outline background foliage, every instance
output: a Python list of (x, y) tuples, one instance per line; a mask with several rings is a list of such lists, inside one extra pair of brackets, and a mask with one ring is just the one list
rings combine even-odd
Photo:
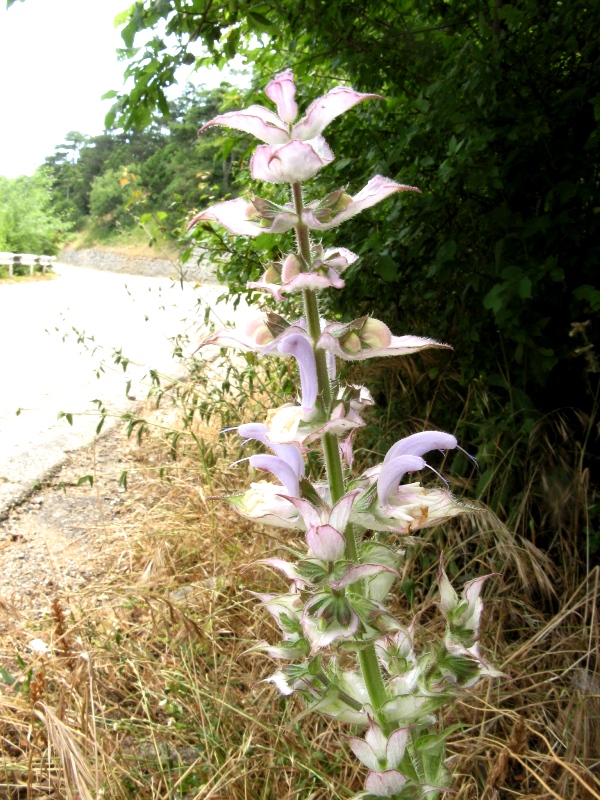
[(10, 179), (0, 176), (0, 250), (9, 252), (53, 255), (58, 251), (59, 236), (69, 225), (52, 206), (51, 176), (42, 168), (30, 178), (22, 176), (15, 179)]
[[(384, 320), (395, 330), (435, 336), (454, 345), (455, 355), (423, 358), (420, 379), (402, 373), (400, 365), (388, 362), (375, 373), (380, 413), (364, 440), (366, 448), (384, 449), (387, 438), (404, 432), (395, 420), (426, 420), (426, 424), (457, 431), (481, 461), (477, 493), (528, 531), (535, 504), (556, 497), (556, 486), (569, 487), (569, 468), (590, 469), (594, 486), (598, 451), (598, 342), (600, 215), (599, 177), (600, 61), (600, 6), (587, 0), (529, 0), (476, 2), (472, 0), (228, 0), (142, 0), (120, 15), (126, 70), (133, 87), (128, 94), (107, 93), (116, 100), (106, 120), (114, 131), (93, 139), (74, 133), (47, 163), (53, 174), (55, 208), (79, 226), (91, 215), (97, 233), (131, 224), (132, 180), (118, 190), (124, 172), (135, 176), (135, 193), (146, 209), (163, 212), (163, 228), (177, 236), (186, 212), (249, 189), (248, 138), (215, 128), (195, 139), (197, 127), (216, 113), (259, 100), (261, 87), (280, 69), (293, 66), (304, 102), (340, 82), (386, 95), (387, 102), (369, 102), (328, 127), (327, 138), (339, 158), (321, 174), (331, 189), (346, 184), (353, 193), (377, 172), (420, 187), (423, 194), (398, 197), (323, 238), (351, 248), (362, 257), (346, 274), (348, 291), (329, 297), (330, 311), (345, 320), (367, 312)], [(261, 262), (278, 255), (274, 240), (264, 234), (250, 243), (205, 227), (197, 233), (234, 291), (243, 292), (246, 280), (261, 273)], [(252, 68), (255, 82), (246, 97), (230, 86), (211, 92), (189, 89), (174, 103), (166, 97), (181, 65), (223, 65), (240, 54)], [(545, 448), (545, 470), (531, 483), (539, 440), (555, 443)], [(585, 525), (592, 544), (599, 507), (593, 501)], [(284, 200), (286, 190), (266, 185), (260, 194)], [(467, 459), (456, 460), (456, 479), (470, 475)]]
[[(389, 203), (325, 239), (350, 247), (363, 257), (347, 276), (349, 291), (330, 298), (336, 312), (345, 318), (371, 312), (398, 329), (433, 335), (454, 345), (456, 353), (451, 364), (431, 363), (427, 381), (408, 399), (382, 378), (379, 399), (387, 414), (424, 416), (427, 395), (438, 398), (427, 410), (428, 422), (447, 429), (460, 416), (463, 438), (476, 447), (484, 468), (478, 486), (483, 496), (499, 468), (510, 477), (494, 505), (502, 511), (506, 497), (523, 497), (524, 471), (519, 469), (531, 456), (532, 431), (544, 419), (553, 424), (560, 408), (576, 458), (593, 467), (596, 446), (598, 310), (600, 303), (597, 274), (600, 225), (598, 188), (600, 93), (598, 28), (600, 7), (585, 0), (515, 3), (424, 0), (321, 0), (212, 3), (145, 0), (123, 15), (123, 36), (135, 89), (117, 99), (109, 117), (127, 126), (144, 126), (154, 108), (164, 108), (164, 90), (178, 65), (193, 62), (199, 40), (208, 54), (195, 62), (223, 64), (240, 52), (254, 65), (257, 89), (278, 70), (291, 65), (310, 97), (342, 80), (358, 89), (385, 93), (388, 103), (371, 103), (329, 127), (326, 137), (341, 158), (325, 173), (332, 189), (347, 182), (354, 191), (376, 172), (419, 186), (424, 194)], [(225, 276), (240, 287), (257, 261), (255, 245), (270, 245), (266, 236), (232, 254), (230, 244), (221, 238)], [(548, 484), (565, 479), (557, 462), (549, 458)], [(162, 18), (168, 38), (142, 39)], [(248, 175), (241, 169), (237, 180), (243, 189)]]

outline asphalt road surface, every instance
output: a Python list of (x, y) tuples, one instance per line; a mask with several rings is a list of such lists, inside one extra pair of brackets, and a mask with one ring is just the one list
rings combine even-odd
[[(183, 374), (182, 365), (174, 358), (171, 337), (189, 330), (202, 321), (206, 302), (213, 305), (223, 291), (221, 287), (174, 283), (169, 279), (124, 275), (60, 264), (54, 269), (60, 276), (48, 282), (0, 285), (0, 519), (8, 508), (25, 497), (36, 483), (64, 460), (65, 453), (89, 442), (99, 421), (95, 399), (101, 400), (112, 413), (120, 414), (133, 408), (147, 393), (149, 368), (171, 376)], [(114, 364), (113, 353), (118, 348), (131, 362), (126, 372)], [(216, 310), (223, 321), (233, 318), (233, 312), (221, 303)], [(73, 414), (73, 426), (65, 418), (57, 419), (59, 412)], [(128, 380), (132, 384), (126, 394)]]

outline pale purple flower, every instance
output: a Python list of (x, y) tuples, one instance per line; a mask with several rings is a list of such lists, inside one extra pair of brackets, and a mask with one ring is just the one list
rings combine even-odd
[(318, 393), (318, 380), (314, 350), (311, 342), (307, 339), (306, 335), (295, 334), (286, 336), (284, 332), (279, 339), (277, 349), (279, 353), (291, 355), (297, 360), (299, 370), (302, 396), (301, 403), (304, 412), (314, 409)]
[(417, 456), (422, 456), (431, 451), (436, 450), (440, 450), (444, 451), (457, 448), (457, 439), (453, 435), (438, 431), (423, 431), (405, 437), (394, 444), (388, 451), (384, 459), (383, 464), (387, 463), (391, 460), (400, 456), (408, 455)]
[(246, 441), (253, 440), (260, 442), (270, 448), (277, 456), (281, 458), (293, 467), (297, 474), (302, 478), (305, 473), (305, 465), (300, 452), (296, 445), (280, 444), (272, 442), (269, 438), (269, 428), (263, 423), (246, 423), (237, 427), (238, 434)]
[(390, 496), (395, 500), (398, 489), (401, 480), (405, 474), (421, 470), (426, 467), (426, 463), (421, 457), (417, 456), (405, 455), (393, 459), (382, 467), (377, 483), (377, 493), (379, 504), (384, 508), (388, 506)]
[(285, 487), (287, 495), (299, 497), (300, 492), (299, 483), (304, 471), (304, 464), (301, 460), (301, 468), (295, 458), (291, 458), (287, 461), (282, 458), (276, 456), (264, 454), (249, 456), (248, 462), (255, 468), (271, 472), (282, 484)]

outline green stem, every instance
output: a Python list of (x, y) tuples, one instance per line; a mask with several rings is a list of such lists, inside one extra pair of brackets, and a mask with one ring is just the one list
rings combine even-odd
[[(384, 730), (387, 726), (377, 713), (387, 699), (382, 676), (374, 645), (370, 644), (364, 649), (359, 651), (359, 661), (371, 703)], [(326, 433), (322, 438), (324, 456), (332, 504), (336, 503), (345, 493), (342, 465), (337, 439), (334, 435)], [(301, 184), (297, 182), (291, 185), (295, 211), (299, 218), (296, 233), (299, 253), (303, 262), (303, 270), (311, 270), (312, 260), (309, 230), (302, 220), (301, 216), (304, 207)], [(315, 354), (318, 382), (325, 413), (329, 413), (332, 397), (331, 384), (327, 367), (325, 350), (316, 347)], [(321, 334), (321, 329), (316, 294), (314, 290), (303, 290), (304, 305), (308, 331), (315, 345)], [(357, 545), (352, 526), (347, 524), (344, 534), (346, 545), (346, 557), (356, 563), (358, 559)]]

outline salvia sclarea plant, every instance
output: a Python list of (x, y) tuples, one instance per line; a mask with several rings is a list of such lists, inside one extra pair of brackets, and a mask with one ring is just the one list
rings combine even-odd
[[(321, 322), (316, 292), (344, 288), (343, 271), (358, 258), (345, 247), (323, 248), (317, 237), (395, 193), (418, 190), (378, 175), (353, 197), (343, 188), (307, 202), (302, 185), (335, 159), (321, 132), (328, 124), (360, 102), (379, 97), (339, 86), (313, 102), (299, 122), (293, 75), (288, 69), (266, 85), (266, 93), (278, 113), (259, 105), (219, 115), (201, 129), (217, 124), (249, 133), (262, 141), (252, 156), (250, 167), (252, 179), (291, 186), (291, 201), (282, 205), (257, 197), (232, 199), (212, 206), (192, 219), (190, 229), (202, 221), (217, 222), (234, 234), (251, 236), (295, 230), (298, 250), (269, 265), (260, 280), (247, 285), (283, 300), (286, 293), (303, 292), (304, 318), (292, 322), (275, 313), (255, 313), (243, 328), (224, 328), (206, 335), (201, 343), (228, 346), (275, 357), (293, 357), (297, 362), (301, 387), (299, 402), (271, 410), (263, 421), (240, 425), (236, 430), (243, 439), (260, 443), (268, 452), (249, 457), (251, 466), (271, 474), (273, 480), (254, 482), (245, 494), (228, 499), (242, 516), (261, 523), (304, 532), (305, 548), (288, 547), (290, 558), (269, 557), (256, 562), (281, 572), (289, 582), (288, 592), (256, 594), (281, 631), (280, 643), (257, 645), (280, 664), (270, 679), (284, 695), (298, 694), (309, 711), (319, 712), (364, 730), (364, 736), (349, 736), (348, 747), (369, 771), (360, 798), (435, 799), (452, 784), (445, 760), (446, 738), (455, 729), (441, 730), (434, 713), (485, 675), (498, 675), (479, 652), (478, 635), (483, 604), (479, 593), (488, 575), (465, 583), (460, 596), (451, 586), (441, 560), (438, 578), (440, 610), (447, 622), (443, 638), (420, 649), (416, 646), (415, 619), (408, 627), (394, 618), (385, 602), (397, 579), (403, 551), (391, 546), (397, 534), (406, 535), (469, 510), (443, 488), (425, 488), (418, 481), (402, 482), (405, 476), (431, 469), (424, 458), (428, 452), (458, 448), (454, 435), (436, 431), (417, 432), (393, 444), (381, 463), (358, 476), (353, 474), (352, 437), (364, 423), (361, 415), (374, 401), (365, 386), (344, 385), (337, 379), (336, 360), (359, 361), (381, 356), (400, 356), (444, 344), (411, 335), (394, 336), (384, 323), (366, 315), (349, 323)], [(303, 456), (313, 442), (321, 442), (327, 482), (309, 481)]]

